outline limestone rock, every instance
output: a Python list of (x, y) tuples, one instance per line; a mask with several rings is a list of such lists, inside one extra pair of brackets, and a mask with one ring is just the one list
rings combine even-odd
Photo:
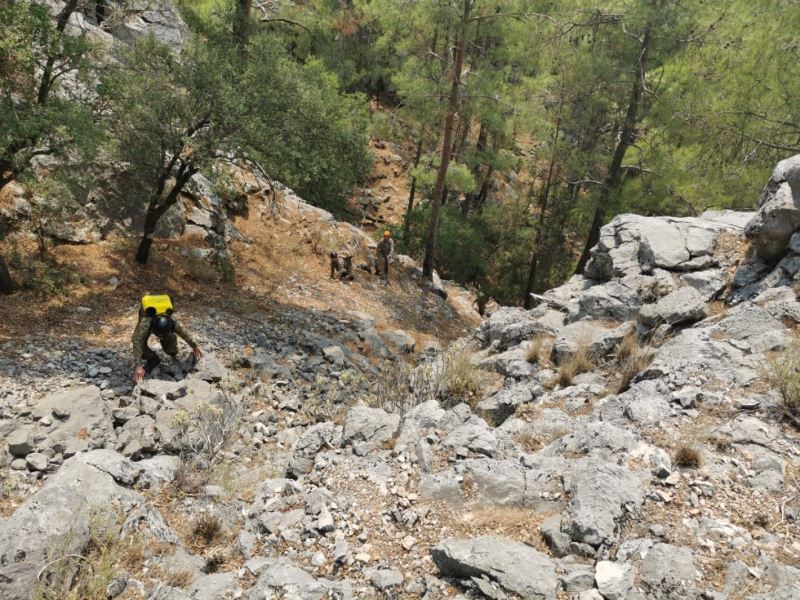
[(532, 547), (522, 543), (495, 536), (488, 536), (471, 539), (459, 539), (451, 538), (440, 542), (432, 550), (432, 558), (442, 574), (462, 579), (485, 576), (496, 582), (504, 589), (528, 600), (555, 600), (557, 582), (554, 563), (547, 557)]
[(315, 456), (324, 446), (333, 447), (334, 441), (335, 428), (334, 424), (329, 422), (322, 422), (314, 425), (307, 429), (295, 445), (291, 462), (287, 468), (287, 477), (296, 478), (311, 472), (313, 469)]
[(761, 196), (758, 211), (745, 228), (745, 235), (753, 244), (759, 256), (769, 263), (775, 264), (788, 250), (791, 237), (800, 226), (800, 178), (798, 178), (798, 165), (800, 165), (800, 154), (778, 163)]
[(705, 315), (705, 297), (693, 287), (683, 287), (662, 298), (655, 303), (644, 305), (639, 312), (639, 317), (643, 324), (652, 326), (663, 323), (674, 325), (701, 320)]
[(342, 446), (352, 445), (357, 454), (364, 454), (379, 447), (393, 438), (399, 429), (400, 415), (390, 414), (380, 409), (363, 406), (355, 406), (346, 415), (343, 427)]
[(573, 541), (597, 547), (602, 544), (609, 545), (616, 541), (618, 533), (617, 522), (626, 512), (639, 507), (644, 502), (644, 490), (642, 482), (638, 476), (624, 468), (610, 463), (592, 461), (573, 474), (570, 487), (571, 499), (568, 506), (568, 516), (566, 530)]
[(666, 593), (675, 592), (695, 582), (698, 574), (694, 565), (692, 552), (689, 548), (673, 546), (669, 544), (659, 543), (653, 546), (642, 561), (640, 571), (641, 580), (657, 593)]
[(6, 439), (9, 449), (10, 455), (17, 457), (24, 457), (35, 451), (34, 437), (32, 431), (27, 428), (21, 427), (11, 432)]
[(0, 596), (6, 600), (27, 600), (36, 581), (38, 571), (47, 561), (48, 552), (58, 543), (65, 553), (80, 553), (89, 540), (93, 520), (98, 517), (98, 511), (109, 516), (109, 525), (117, 522), (117, 510), (125, 510), (144, 501), (139, 495), (116, 484), (112, 476), (90, 464), (93, 453), (78, 454), (67, 461), (44, 485), (7, 519), (0, 523)]
[(635, 573), (631, 564), (627, 563), (618, 563), (604, 560), (598, 562), (595, 567), (595, 580), (599, 591), (606, 600), (625, 600), (629, 589), (632, 587)]

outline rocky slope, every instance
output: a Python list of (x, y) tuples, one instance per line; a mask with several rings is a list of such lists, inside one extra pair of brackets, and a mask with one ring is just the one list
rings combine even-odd
[[(417, 354), (397, 336), (379, 334), (368, 316), (287, 314), (271, 320), (255, 314), (248, 320), (216, 311), (193, 323), (211, 352), (200, 365), (169, 364), (141, 386), (130, 387), (124, 347), (89, 347), (52, 336), (4, 343), (0, 372), (0, 428), (5, 440), (0, 556), (0, 594), (3, 598), (66, 597), (70, 585), (83, 597), (168, 599), (283, 598), (795, 598), (800, 597), (800, 519), (798, 430), (784, 416), (774, 378), (775, 365), (792, 354), (800, 310), (793, 286), (800, 266), (800, 245), (788, 223), (800, 213), (800, 156), (779, 164), (755, 213), (710, 212), (692, 219), (622, 215), (604, 227), (586, 275), (542, 295), (535, 309), (499, 308), (471, 337), (443, 352), (433, 344)], [(477, 398), (452, 378), (469, 380), (478, 371), (496, 382)]]

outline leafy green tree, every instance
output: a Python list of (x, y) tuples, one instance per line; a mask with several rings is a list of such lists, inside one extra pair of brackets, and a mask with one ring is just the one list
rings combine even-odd
[(46, 155), (62, 160), (79, 156), (85, 160), (99, 144), (102, 130), (97, 121), (97, 100), (91, 92), (92, 67), (96, 60), (92, 52), (93, 48), (85, 35), (67, 35), (65, 31), (67, 23), (77, 7), (77, 0), (67, 0), (54, 23), (46, 6), (35, 3), (10, 0), (0, 4), (0, 187), (26, 173), (34, 157)]
[(251, 32), (246, 53), (241, 51), (241, 43), (231, 43), (230, 29), (218, 23), (186, 43), (180, 57), (152, 38), (139, 40), (120, 55), (120, 68), (106, 78), (104, 90), (113, 103), (111, 122), (118, 155), (149, 183), (150, 189), (143, 235), (135, 259), (146, 263), (158, 219), (177, 201), (184, 187), (194, 174), (220, 160), (253, 162), (313, 201), (330, 204), (367, 172), (370, 162), (364, 135), (365, 118), (362, 99), (340, 95), (336, 79), (315, 60), (301, 66), (287, 57), (279, 44), (264, 33)]

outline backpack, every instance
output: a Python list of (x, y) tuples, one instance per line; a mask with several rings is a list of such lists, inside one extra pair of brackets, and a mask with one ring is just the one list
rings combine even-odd
[(173, 312), (173, 305), (169, 295), (144, 295), (141, 299), (141, 305), (139, 311), (139, 317), (145, 316), (152, 317), (160, 315), (165, 315), (170, 316)]

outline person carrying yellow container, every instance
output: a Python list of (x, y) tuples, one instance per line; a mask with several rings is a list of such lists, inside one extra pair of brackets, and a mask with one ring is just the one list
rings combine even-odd
[(167, 355), (174, 357), (178, 354), (178, 337), (182, 338), (192, 349), (195, 361), (200, 359), (203, 354), (198, 343), (191, 336), (188, 332), (173, 316), (173, 305), (169, 295), (146, 295), (142, 297), (138, 323), (132, 337), (134, 368), (134, 381), (138, 383), (162, 361), (156, 351), (149, 347), (148, 341), (151, 335), (155, 335), (159, 340), (162, 348)]

